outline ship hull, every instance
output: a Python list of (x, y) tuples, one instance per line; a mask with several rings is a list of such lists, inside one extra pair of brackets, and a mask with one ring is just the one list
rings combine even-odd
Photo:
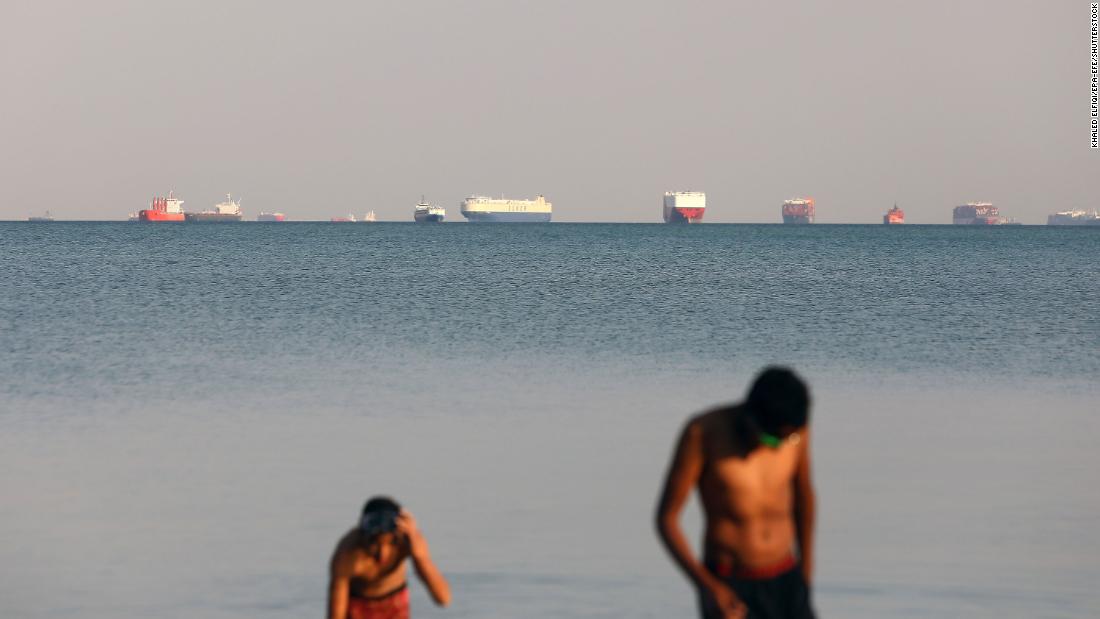
[(495, 212), (471, 211), (462, 213), (467, 220), (472, 223), (545, 223), (551, 221), (551, 213)]
[(418, 223), (440, 223), (444, 221), (445, 217), (444, 215), (434, 214), (420, 214), (418, 213), (414, 215), (414, 221)]
[(883, 224), (888, 225), (897, 225), (904, 224), (904, 218), (899, 216), (895, 216), (887, 214), (883, 218)]
[(142, 222), (181, 222), (185, 221), (185, 217), (183, 213), (170, 213), (149, 209), (139, 211), (138, 220)]
[(783, 214), (783, 224), (813, 224), (813, 217), (806, 215), (791, 215)]
[(1054, 226), (1070, 226), (1093, 225), (1100, 225), (1100, 216), (1092, 216), (1084, 215), (1080, 216), (1058, 215), (1049, 215), (1047, 225)]
[(701, 223), (705, 212), (705, 208), (672, 207), (666, 206), (663, 211), (663, 216), (665, 223), (676, 224), (688, 224)]
[(994, 217), (984, 216), (980, 216), (976, 217), (958, 217), (953, 219), (953, 225), (972, 225), (983, 226), (1000, 225), (1006, 223), (1004, 219), (998, 216)]
[(185, 221), (195, 223), (223, 223), (240, 222), (243, 217), (239, 214), (209, 213), (187, 213), (185, 216)]

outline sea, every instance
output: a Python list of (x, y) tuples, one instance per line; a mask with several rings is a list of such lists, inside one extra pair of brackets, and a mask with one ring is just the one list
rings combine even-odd
[[(518, 224), (165, 224), (0, 222), (0, 616), (7, 618), (290, 618), (323, 616), (330, 554), (370, 495), (390, 494), (414, 513), (453, 592), (452, 607), (437, 610), (411, 572), (413, 616), (449, 618), (692, 617), (696, 614), (693, 590), (659, 545), (653, 524), (656, 499), (676, 436), (690, 416), (742, 397), (757, 371), (770, 364), (790, 365), (811, 384), (813, 473), (819, 502), (814, 602), (822, 618), (1012, 617), (1100, 617), (1100, 228), (1021, 226)], [(700, 514), (695, 498), (681, 519), (692, 540), (699, 540)]]

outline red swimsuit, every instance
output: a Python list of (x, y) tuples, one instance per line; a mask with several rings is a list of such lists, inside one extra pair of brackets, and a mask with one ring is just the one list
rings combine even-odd
[(409, 594), (407, 586), (403, 584), (397, 589), (383, 596), (366, 598), (350, 595), (348, 601), (348, 610), (347, 619), (409, 619), (410, 615), (409, 608)]

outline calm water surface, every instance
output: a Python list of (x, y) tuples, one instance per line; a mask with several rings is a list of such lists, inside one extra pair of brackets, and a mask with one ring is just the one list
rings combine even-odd
[[(815, 470), (820, 501), (817, 606), (828, 617), (1090, 617), (1100, 615), (1100, 500), (1095, 447), (1100, 368), (1100, 229), (1034, 227), (537, 225), (287, 224), (184, 225), (0, 223), (0, 614), (13, 617), (294, 617), (322, 615), (328, 554), (368, 494), (390, 492), (415, 512), (456, 595), (453, 608), (435, 611), (418, 585), (413, 589), (416, 615), (446, 617), (677, 617), (693, 613), (691, 592), (658, 547), (650, 522), (657, 487), (676, 433), (688, 414), (741, 395), (756, 368), (771, 361), (793, 364), (811, 381), (815, 392)], [(684, 518), (696, 536), (698, 512)]]

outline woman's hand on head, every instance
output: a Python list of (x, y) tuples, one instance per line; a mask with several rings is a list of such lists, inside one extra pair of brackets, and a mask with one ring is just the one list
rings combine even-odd
[(396, 530), (398, 534), (404, 541), (407, 545), (410, 554), (415, 558), (427, 555), (428, 550), (427, 543), (420, 532), (415, 519), (411, 513), (407, 509), (402, 509), (396, 519)]

